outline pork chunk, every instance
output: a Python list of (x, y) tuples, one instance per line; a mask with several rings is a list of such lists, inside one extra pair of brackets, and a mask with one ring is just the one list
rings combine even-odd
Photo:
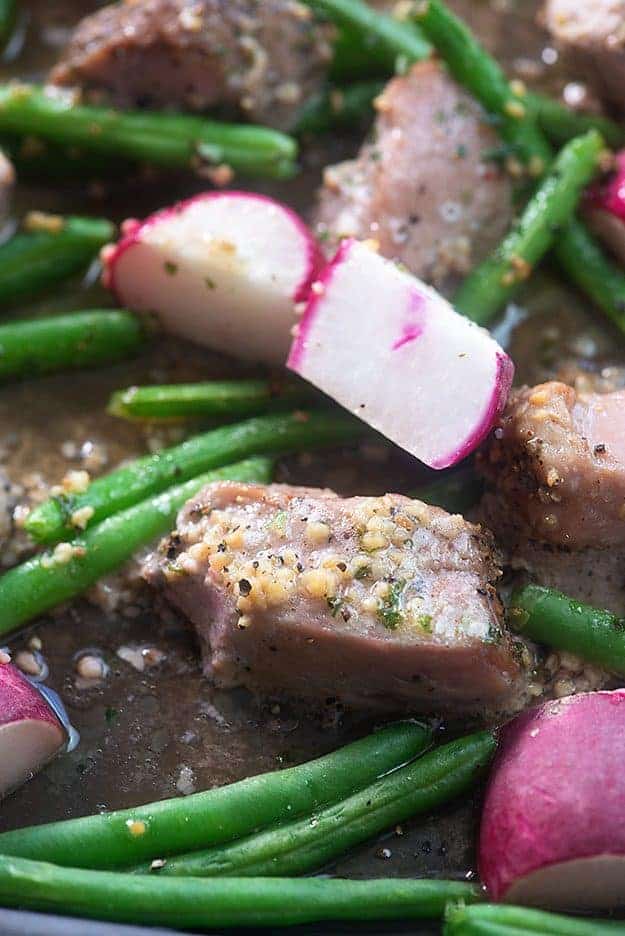
[(288, 128), (301, 104), (320, 86), (331, 55), (331, 30), (314, 22), (310, 9), (293, 0), (199, 0), (128, 0), (107, 6), (82, 20), (50, 78), (56, 85), (81, 87), (89, 100), (104, 100), (120, 107), (143, 106), (201, 111), (221, 106), (243, 112), (250, 120), (280, 128)]
[(550, 382), (532, 388), (526, 387), (512, 393), (507, 407), (486, 448), (479, 457), (478, 463), (491, 488), (484, 502), (486, 522), (507, 542), (518, 543), (528, 539), (568, 549), (619, 547), (625, 546), (625, 389), (606, 393), (579, 392), (563, 383)]
[(478, 105), (434, 61), (416, 64), (407, 75), (392, 80), (376, 103), (377, 115), (373, 141), (366, 143), (356, 159), (326, 169), (315, 220), (321, 236), (333, 250), (340, 239), (347, 236), (378, 241), (382, 255), (401, 261), (412, 273), (440, 287), (466, 273), (490, 253), (507, 231), (512, 217), (511, 184), (506, 174), (487, 156), (499, 147), (497, 136)]
[(175, 531), (147, 561), (144, 573), (196, 627), (203, 646), (205, 670), (220, 688), (243, 686), (262, 692), (277, 692), (324, 701), (332, 698), (354, 707), (376, 710), (443, 711), (474, 713), (514, 708), (523, 681), (518, 646), (503, 629), (501, 609), (493, 584), (499, 575), (488, 534), (461, 518), (398, 495), (344, 499), (331, 492), (305, 488), (219, 483), (206, 488), (183, 507)]
[(588, 80), (604, 98), (625, 112), (625, 100), (623, 94), (625, 83), (625, 0), (592, 0), (586, 3), (575, 0), (546, 0), (544, 15), (545, 24), (558, 44), (565, 53), (574, 75)]

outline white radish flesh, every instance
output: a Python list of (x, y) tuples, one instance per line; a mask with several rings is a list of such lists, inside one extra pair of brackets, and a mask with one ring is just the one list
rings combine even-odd
[(312, 294), (289, 355), (288, 366), (396, 443), (433, 468), (443, 469), (463, 459), (484, 439), (505, 404), (514, 374), (512, 362), (488, 333), (461, 316), (438, 293), (357, 241), (347, 240), (312, 289)]
[(67, 746), (68, 739), (67, 731), (51, 707), (36, 687), (10, 662), (0, 663), (0, 797), (21, 785)]
[(582, 694), (550, 702), (521, 714), (504, 729), (499, 752), (493, 768), (482, 815), (479, 855), (481, 877), (492, 899), (559, 910), (612, 910), (625, 906), (625, 690)]
[(165, 330), (216, 350), (274, 365), (284, 365), (290, 344), (296, 304), (306, 298), (311, 284), (324, 261), (312, 233), (291, 209), (267, 197), (245, 192), (208, 192), (152, 215), (143, 222), (125, 222), (123, 239), (114, 247), (104, 250), (104, 283), (113, 289), (122, 305), (134, 310), (154, 312)]

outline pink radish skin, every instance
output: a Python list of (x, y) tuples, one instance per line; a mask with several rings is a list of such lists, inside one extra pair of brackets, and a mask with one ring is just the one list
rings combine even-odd
[(0, 663), (0, 798), (19, 786), (37, 772), (67, 745), (68, 737), (65, 729), (36, 687), (31, 684), (11, 662)]
[(345, 240), (314, 286), (290, 353), (287, 366), (429, 466), (440, 470), (460, 461), (481, 443), (505, 405), (514, 373), (512, 362), (487, 332), (458, 314), (437, 292), (355, 240)]
[(207, 192), (156, 213), (141, 222), (126, 222), (120, 243), (103, 251), (104, 283), (114, 291), (121, 305), (137, 311), (155, 312), (164, 330), (219, 351), (273, 365), (285, 365), (295, 319), (295, 305), (307, 298), (311, 284), (324, 263), (320, 248), (305, 224), (291, 209), (263, 195), (235, 191)]
[(616, 164), (615, 169), (609, 176), (593, 185), (588, 191), (585, 201), (586, 214), (591, 227), (614, 253), (623, 265), (625, 265), (625, 152), (620, 152), (615, 159)]
[(625, 690), (582, 694), (550, 702), (521, 714), (503, 730), (500, 748), (492, 771), (482, 817), (479, 852), (480, 873), (492, 899), (562, 910), (612, 910), (625, 904)]

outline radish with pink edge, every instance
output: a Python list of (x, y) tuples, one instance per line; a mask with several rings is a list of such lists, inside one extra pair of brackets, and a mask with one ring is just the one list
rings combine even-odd
[(315, 284), (291, 349), (287, 366), (429, 466), (440, 470), (461, 461), (483, 440), (506, 403), (514, 371), (512, 362), (487, 332), (459, 314), (437, 292), (359, 242), (347, 239)]
[(75, 745), (77, 737), (70, 725), (63, 707), (55, 693), (45, 687), (34, 684), (11, 663), (8, 655), (0, 651), (0, 798), (15, 789), (29, 779), (58, 754)]
[(616, 155), (614, 169), (609, 175), (597, 182), (588, 190), (585, 200), (585, 211), (589, 224), (595, 232), (613, 252), (622, 264), (625, 265), (625, 150)]
[(625, 907), (625, 689), (576, 695), (551, 702), (524, 712), (503, 729), (499, 751), (493, 767), (482, 816), (479, 852), (480, 873), (492, 900), (566, 910), (612, 910)]
[(155, 213), (142, 222), (128, 221), (124, 223), (122, 240), (103, 249), (103, 283), (114, 291), (121, 305), (136, 311), (154, 312), (164, 330), (222, 352), (275, 365), (284, 365), (290, 344), (296, 304), (306, 299), (311, 285), (324, 262), (319, 246), (302, 220), (288, 207), (261, 194), (233, 191), (207, 192)]

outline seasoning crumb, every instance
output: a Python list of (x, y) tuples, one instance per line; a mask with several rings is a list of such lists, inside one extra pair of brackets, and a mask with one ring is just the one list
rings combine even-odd
[(147, 830), (147, 826), (145, 822), (141, 820), (128, 819), (126, 822), (126, 825), (131, 836), (136, 837), (140, 837), (146, 834)]

